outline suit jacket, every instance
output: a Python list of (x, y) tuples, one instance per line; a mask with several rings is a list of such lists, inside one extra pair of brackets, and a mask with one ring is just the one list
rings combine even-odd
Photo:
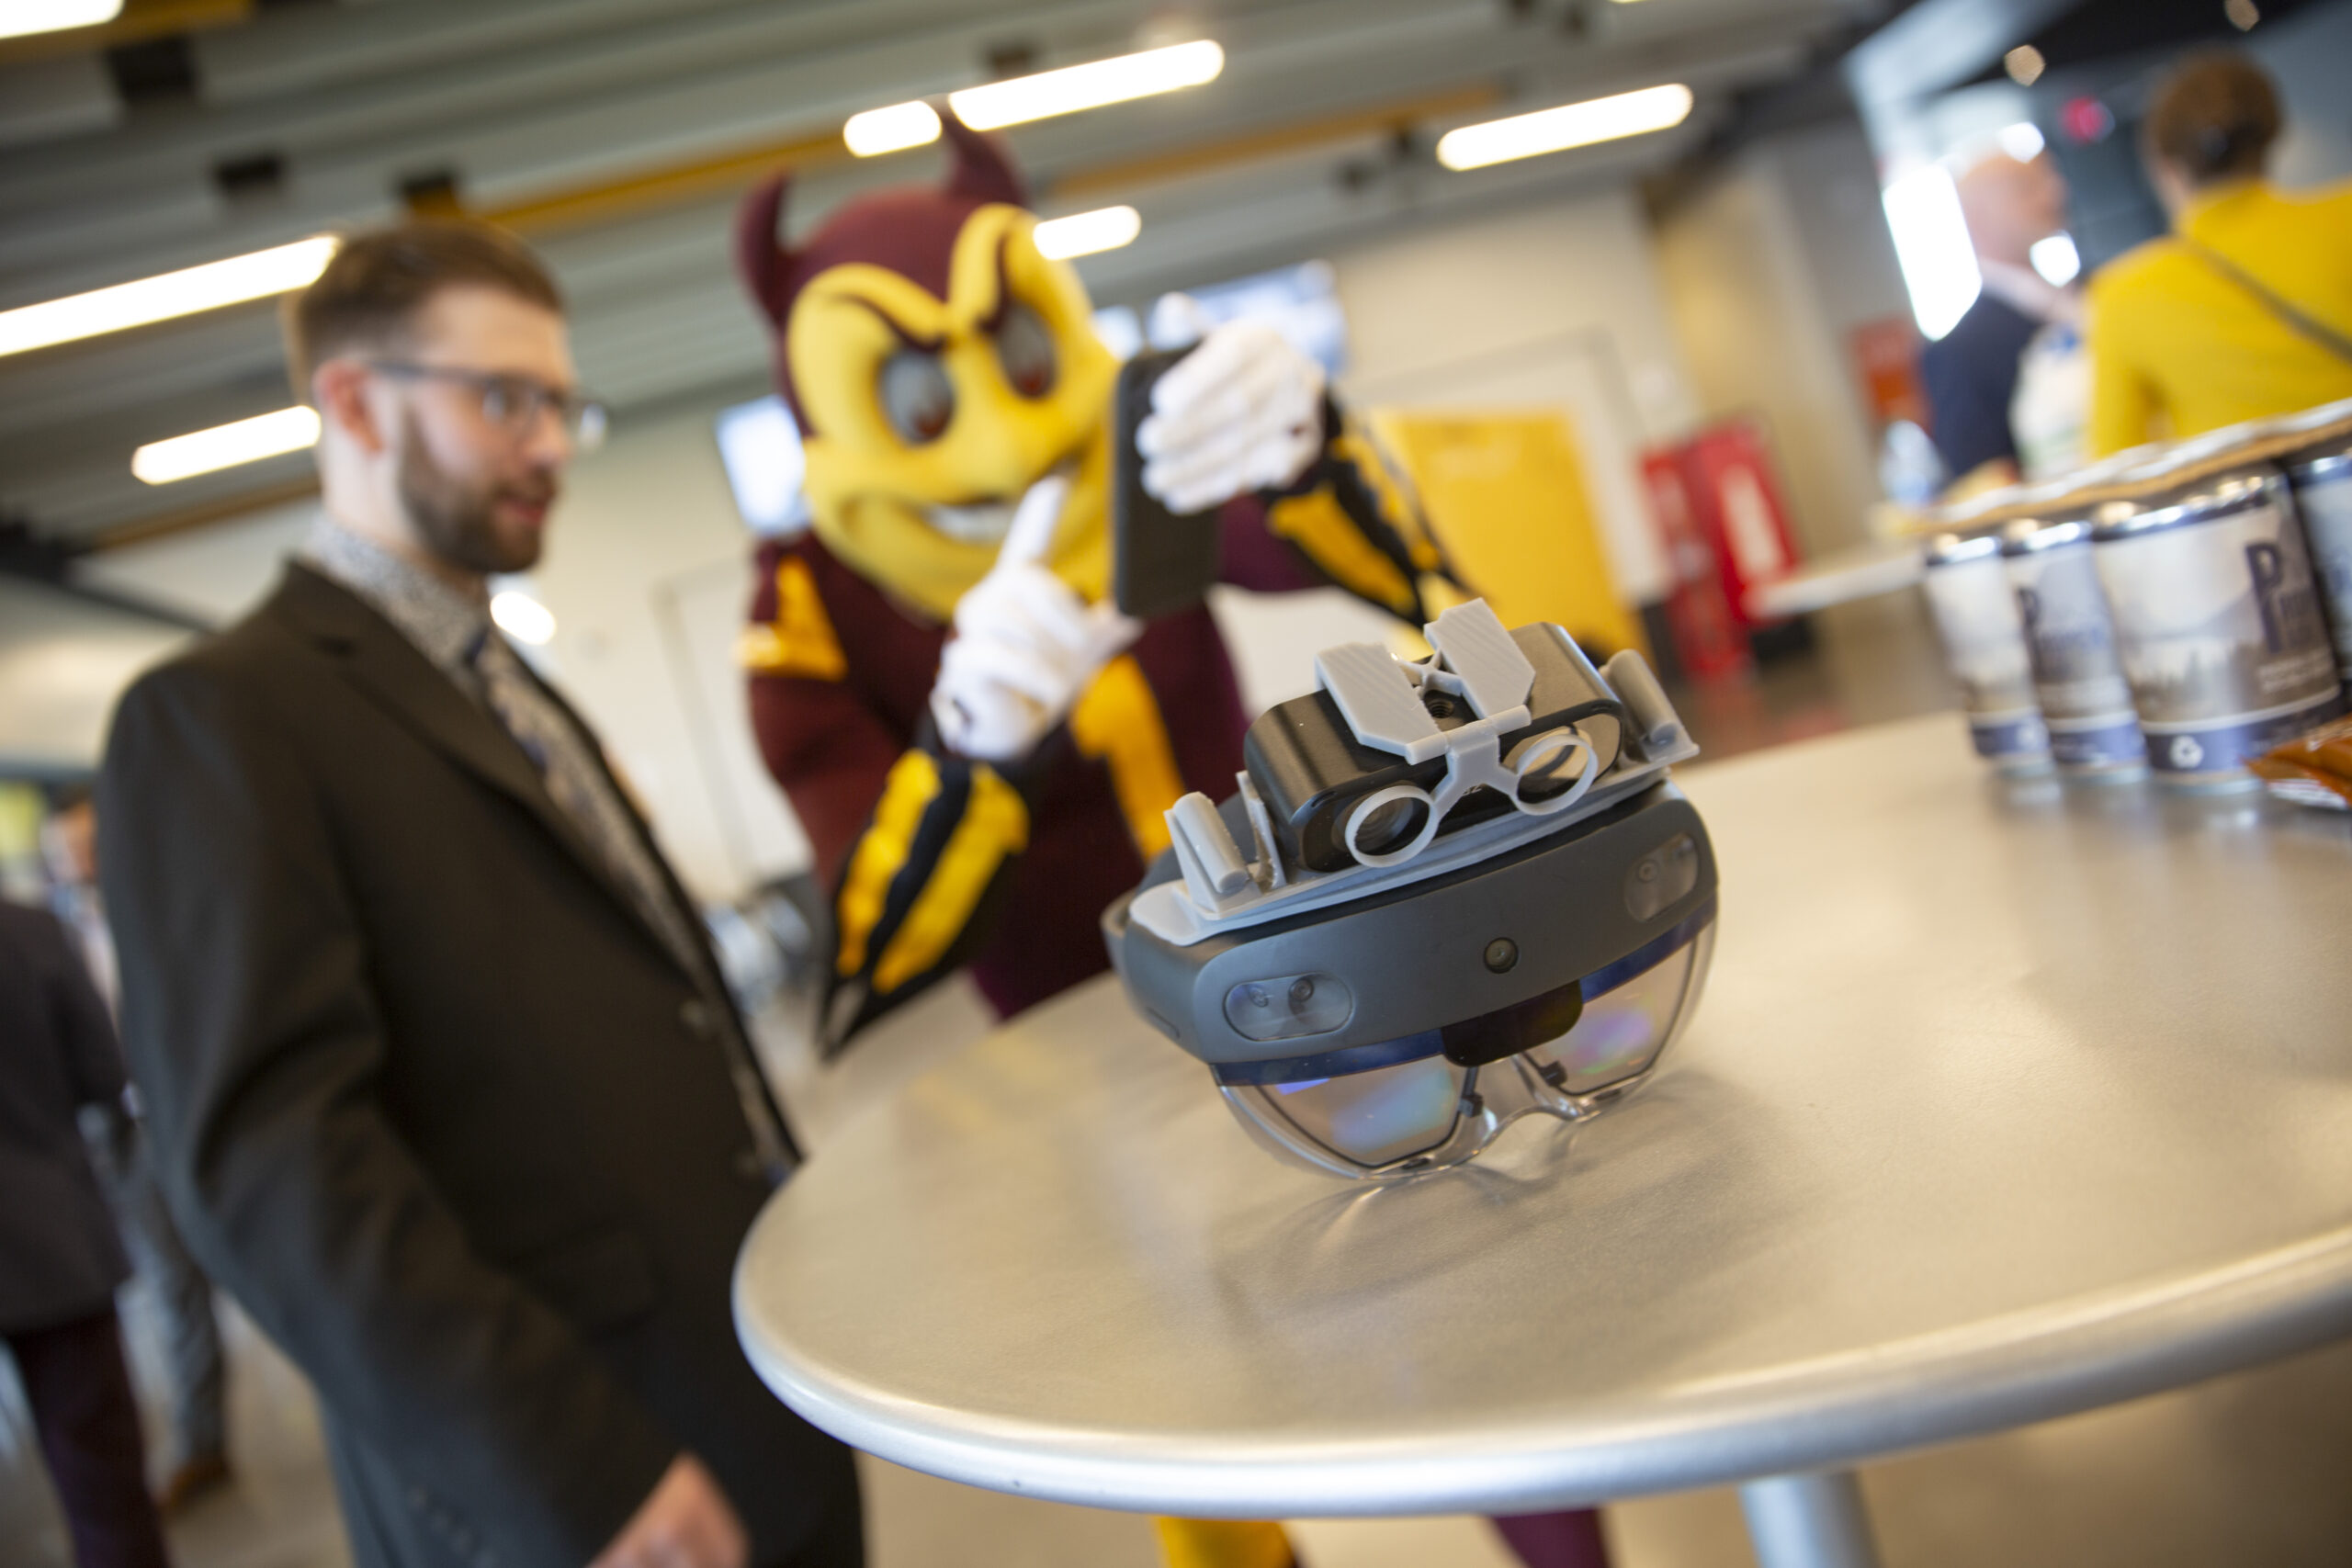
[(1922, 379), (1932, 414), (1932, 439), (1954, 480), (1995, 457), (2018, 458), (2009, 417), (2024, 351), (2042, 323), (1986, 289), (1945, 338), (1926, 346), (1921, 356)]
[(48, 1327), (111, 1309), (114, 1290), (129, 1276), (129, 1266), (77, 1123), (79, 1107), (119, 1102), (125, 1085), (124, 1071), (105, 1007), (59, 922), (49, 914), (0, 901), (0, 1334)]
[(755, 1562), (774, 1562), (857, 1501), (848, 1452), (794, 1416), (756, 1381), (733, 1337), (729, 1288), (736, 1248), (769, 1189), (721, 1045), (741, 1028), (713, 974), (688, 975), (606, 873), (506, 732), (372, 607), (299, 563), (251, 618), (136, 682), (116, 714), (99, 788), (104, 886), (119, 947), (124, 1037), (145, 1099), (163, 1182), (193, 1251), (319, 1386), (356, 1554), (361, 1563), (580, 1568), (626, 1521), (683, 1446), (709, 1464), (752, 1530)]

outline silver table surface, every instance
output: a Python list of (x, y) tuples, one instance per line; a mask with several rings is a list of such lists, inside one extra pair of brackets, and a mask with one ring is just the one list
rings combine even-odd
[(1247, 1141), (1196, 1063), (1135, 1019), (1107, 978), (1023, 1016), (846, 1126), (763, 1213), (738, 1269), (737, 1321), (761, 1375), (803, 1416), (885, 1459), (986, 1487), (1100, 1506), (1219, 1517), (1521, 1511), (1827, 1466), (2105, 1404), (2324, 1343), (2352, 1325), (2352, 822), (2249, 800), (2178, 800), (2141, 786), (2004, 790), (1977, 768), (1947, 714), (1687, 770), (1682, 780), (1716, 839), (1724, 886), (1715, 969), (1695, 1024), (1643, 1093), (1577, 1133), (1530, 1117), (1471, 1168), (1373, 1190), (1284, 1168)]

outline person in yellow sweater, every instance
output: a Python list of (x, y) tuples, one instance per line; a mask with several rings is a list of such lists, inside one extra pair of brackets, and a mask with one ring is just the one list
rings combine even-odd
[(2174, 220), (2174, 232), (2136, 248), (2101, 270), (2087, 288), (2087, 339), (2093, 375), (2090, 446), (2094, 457), (2352, 396), (2352, 181), (2311, 193), (2282, 193), (2265, 180), (2266, 157), (2282, 125), (2276, 92), (2261, 69), (2237, 54), (2211, 54), (2193, 59), (2160, 86), (2144, 125), (2144, 146), (2153, 178)]

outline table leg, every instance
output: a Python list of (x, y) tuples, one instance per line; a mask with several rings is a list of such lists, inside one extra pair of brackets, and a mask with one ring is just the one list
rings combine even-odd
[(1879, 1562), (1858, 1482), (1850, 1470), (1762, 1478), (1741, 1486), (1742, 1506), (1759, 1568), (1878, 1568)]

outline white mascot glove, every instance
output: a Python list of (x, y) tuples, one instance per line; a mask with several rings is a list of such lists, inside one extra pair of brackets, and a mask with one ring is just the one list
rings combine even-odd
[(1041, 562), (1048, 552), (1070, 484), (1067, 476), (1050, 475), (1031, 487), (1017, 508), (993, 568), (959, 600), (929, 705), (943, 742), (958, 755), (992, 762), (1014, 761), (1028, 755), (1065, 717), (1098, 671), (1131, 643), (1143, 627), (1108, 604), (1090, 605)]
[(1145, 460), (1142, 487), (1175, 513), (1197, 513), (1245, 493), (1292, 484), (1322, 451), (1324, 372), (1273, 329), (1261, 321), (1240, 320), (1211, 329), (1197, 349), (1160, 377), (1151, 390), (1152, 412), (1137, 427), (1136, 446)]

